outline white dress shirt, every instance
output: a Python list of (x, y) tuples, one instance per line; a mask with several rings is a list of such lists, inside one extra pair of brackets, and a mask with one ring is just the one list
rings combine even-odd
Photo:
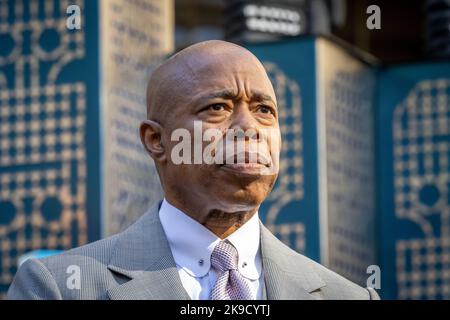
[[(169, 203), (164, 198), (159, 211), (159, 216), (173, 255), (182, 284), (192, 300), (208, 300), (218, 276), (216, 271), (211, 267), (210, 258), (215, 246), (221, 239), (199, 223)], [(262, 299), (262, 265), (260, 249), (260, 229), (258, 212), (251, 219), (226, 238), (231, 242), (238, 252), (238, 270), (249, 284), (252, 291), (253, 299)]]

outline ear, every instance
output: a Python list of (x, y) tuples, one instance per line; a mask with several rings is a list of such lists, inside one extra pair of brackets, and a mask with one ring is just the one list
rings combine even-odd
[(152, 120), (146, 120), (141, 123), (140, 128), (140, 135), (141, 141), (144, 147), (150, 155), (154, 160), (154, 161), (163, 162), (167, 159), (166, 158), (162, 135), (162, 129), (161, 125), (156, 122)]

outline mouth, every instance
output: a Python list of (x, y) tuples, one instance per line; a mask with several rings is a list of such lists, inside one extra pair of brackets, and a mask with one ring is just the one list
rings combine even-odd
[(251, 154), (248, 152), (244, 152), (227, 158), (226, 159), (225, 163), (220, 166), (222, 169), (230, 171), (237, 173), (251, 175), (261, 175), (263, 171), (270, 167), (271, 162), (268, 157), (262, 154)]

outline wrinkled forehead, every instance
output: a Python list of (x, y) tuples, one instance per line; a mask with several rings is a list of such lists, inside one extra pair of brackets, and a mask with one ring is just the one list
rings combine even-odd
[(190, 66), (196, 71), (193, 78), (198, 89), (204, 88), (213, 89), (222, 89), (222, 87), (230, 87), (230, 89), (243, 90), (253, 90), (262, 91), (267, 94), (273, 95), (273, 89), (269, 79), (261, 63), (254, 57), (249, 54), (244, 54), (228, 55), (224, 54), (215, 56), (206, 56), (203, 60), (193, 62), (189, 61)]
[(211, 91), (227, 89), (239, 93), (243, 90), (250, 92), (254, 91), (261, 92), (271, 96), (275, 102), (276, 100), (275, 94), (271, 83), (264, 68), (258, 59), (245, 49), (237, 47), (236, 49), (230, 48), (219, 50), (208, 50), (187, 54), (179, 58), (174, 62), (170, 71), (168, 82), (171, 82), (178, 92), (187, 94), (191, 97)]

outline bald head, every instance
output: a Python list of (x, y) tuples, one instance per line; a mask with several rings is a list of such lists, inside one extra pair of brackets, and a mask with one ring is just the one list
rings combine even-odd
[(183, 105), (185, 98), (214, 87), (214, 89), (226, 89), (224, 88), (219, 88), (220, 84), (214, 82), (217, 79), (228, 77), (233, 73), (252, 73), (256, 76), (264, 79), (267, 84), (271, 85), (264, 68), (259, 60), (248, 50), (238, 45), (229, 42), (217, 40), (211, 40), (198, 43), (190, 46), (182, 50), (171, 57), (159, 66), (152, 74), (147, 87), (147, 118), (163, 123), (168, 119), (168, 115), (173, 112), (175, 107)]

